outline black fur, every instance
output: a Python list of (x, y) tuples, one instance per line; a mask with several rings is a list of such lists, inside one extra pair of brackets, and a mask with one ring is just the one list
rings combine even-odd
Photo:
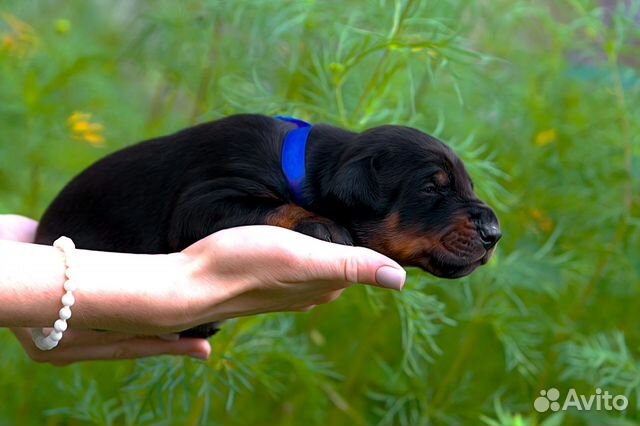
[[(45, 212), (38, 229), (37, 243), (50, 244), (61, 235), (70, 236), (79, 248), (136, 253), (167, 253), (180, 250), (217, 230), (249, 224), (281, 224), (278, 218), (284, 206), (293, 204), (280, 163), (282, 140), (294, 125), (261, 115), (235, 115), (132, 146), (105, 157), (74, 178), (63, 190)], [(475, 196), (470, 179), (458, 157), (440, 141), (415, 129), (398, 126), (382, 126), (359, 134), (327, 125), (315, 125), (310, 133), (306, 156), (307, 178), (303, 191), (310, 214), (289, 227), (295, 230), (330, 241), (367, 246), (380, 251), (406, 265), (418, 266), (439, 276), (454, 277), (465, 275), (487, 260), (500, 236), (498, 221), (493, 211)], [(204, 329), (183, 333), (193, 335), (209, 335), (212, 329)]]

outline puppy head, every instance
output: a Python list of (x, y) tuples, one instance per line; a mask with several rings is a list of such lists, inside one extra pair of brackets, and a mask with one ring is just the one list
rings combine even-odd
[(415, 129), (397, 126), (383, 126), (358, 134), (355, 144), (345, 156), (331, 183), (328, 195), (336, 200), (350, 215), (346, 220), (356, 243), (376, 250), (407, 266), (417, 266), (439, 277), (454, 278), (465, 276), (488, 261), (501, 235), (499, 222), (493, 210), (475, 195), (472, 182), (460, 158), (442, 142)]

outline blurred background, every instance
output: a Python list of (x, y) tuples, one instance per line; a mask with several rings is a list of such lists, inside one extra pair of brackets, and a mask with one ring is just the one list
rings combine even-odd
[[(444, 281), (414, 270), (402, 294), (361, 287), (350, 288), (339, 301), (303, 314), (275, 314), (231, 321), (213, 340), (214, 354), (208, 362), (171, 358), (112, 363), (93, 363), (61, 368), (31, 363), (8, 331), (0, 330), (0, 425), (408, 425), (640, 425), (640, 229), (640, 1), (628, 0), (448, 0), (205, 1), (38, 1), (0, 0), (0, 213), (18, 213), (37, 218), (69, 178), (108, 153), (138, 141), (238, 112), (290, 115), (359, 130), (382, 124), (406, 124), (436, 135), (451, 144), (465, 160), (479, 195), (497, 210), (505, 232), (494, 259), (467, 279)], [(598, 388), (630, 398), (626, 411), (565, 411), (538, 413), (532, 405), (542, 390), (556, 387), (563, 396), (571, 389), (588, 396)]]

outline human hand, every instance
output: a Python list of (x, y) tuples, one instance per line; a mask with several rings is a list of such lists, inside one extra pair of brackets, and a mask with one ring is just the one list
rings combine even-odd
[[(16, 335), (35, 360), (61, 364), (92, 359), (120, 359), (165, 354), (183, 354), (206, 358), (212, 350), (205, 339), (182, 339), (171, 342), (140, 336), (174, 333), (203, 324), (235, 317), (277, 311), (307, 310), (318, 304), (327, 303), (339, 297), (343, 290), (356, 282), (400, 290), (405, 281), (405, 271), (394, 261), (369, 249), (339, 245), (322, 241), (282, 228), (267, 226), (247, 226), (220, 231), (192, 245), (182, 252), (168, 255), (145, 255), (76, 250), (73, 254), (74, 274), (82, 285), (76, 296), (72, 324), (58, 348), (44, 353), (35, 352), (27, 329), (13, 329)], [(11, 249), (15, 264), (29, 264), (35, 259), (36, 264), (47, 265), (45, 274), (32, 273), (22, 274), (27, 281), (34, 280), (39, 282), (38, 303), (48, 307), (35, 312), (24, 312), (23, 305), (17, 305), (4, 324), (49, 324), (57, 309), (51, 302), (57, 291), (50, 286), (60, 280), (58, 254), (46, 247), (25, 245)], [(19, 229), (32, 231), (21, 233), (23, 242), (33, 239), (35, 227), (20, 219), (0, 216), (0, 227), (4, 237), (17, 234), (12, 223), (20, 222)], [(97, 332), (92, 329), (105, 329), (109, 332)]]
[[(78, 361), (128, 359), (162, 355), (186, 355), (201, 359), (207, 359), (212, 349), (206, 339), (184, 339), (169, 341), (154, 337), (143, 337), (126, 333), (104, 332), (88, 330), (78, 330), (70, 329), (65, 332), (65, 336), (56, 349), (51, 351), (42, 351), (36, 348), (31, 338), (31, 330), (27, 328), (10, 328), (17, 338), (30, 358), (38, 362), (46, 362), (56, 365), (66, 365)], [(16, 215), (0, 215), (0, 239), (29, 243), (33, 242), (38, 223), (31, 219)]]
[[(183, 306), (181, 318), (164, 317), (175, 324), (182, 322), (181, 330), (201, 324), (241, 316), (280, 311), (302, 311), (310, 309), (319, 304), (328, 303), (339, 297), (344, 289), (356, 283), (368, 284), (385, 288), (401, 290), (407, 274), (396, 262), (367, 248), (346, 246), (326, 242), (282, 228), (258, 225), (233, 228), (217, 232), (182, 251), (183, 274), (185, 278), (181, 285), (182, 289), (169, 302)], [(172, 312), (168, 307), (164, 312)]]
[(206, 360), (211, 352), (210, 344), (206, 339), (192, 338), (184, 338), (169, 340), (164, 340), (158, 337), (148, 336), (138, 336), (130, 334), (105, 331), (79, 330), (68, 329), (57, 347), (49, 351), (42, 351), (35, 346), (31, 337), (31, 330), (27, 328), (10, 328), (27, 354), (33, 361), (53, 364), (57, 366), (64, 366), (75, 362), (97, 360), (117, 360), (132, 359), (162, 355), (168, 355), (189, 356), (194, 358)]
[(38, 223), (34, 220), (23, 216), (7, 214), (0, 214), (0, 240), (7, 240), (20, 242), (31, 243), (34, 241)]

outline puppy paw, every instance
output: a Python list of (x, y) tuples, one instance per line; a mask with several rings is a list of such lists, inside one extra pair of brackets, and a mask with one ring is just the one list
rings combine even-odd
[(318, 218), (311, 218), (302, 221), (295, 226), (293, 230), (322, 240), (339, 244), (353, 246), (353, 239), (348, 230), (342, 226), (335, 223), (329, 220), (325, 220)]

